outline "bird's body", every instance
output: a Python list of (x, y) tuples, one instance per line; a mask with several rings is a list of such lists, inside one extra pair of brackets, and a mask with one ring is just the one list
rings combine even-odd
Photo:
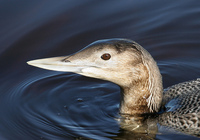
[[(139, 116), (158, 112), (162, 107), (166, 111), (158, 117), (160, 122), (164, 125), (175, 128), (180, 124), (179, 128), (191, 128), (190, 134), (193, 132), (196, 137), (200, 132), (200, 107), (199, 109), (200, 101), (200, 81), (199, 79), (192, 81), (175, 85), (164, 91), (164, 96), (163, 93), (162, 78), (158, 66), (150, 54), (141, 46), (132, 40), (122, 39), (108, 39), (94, 42), (82, 50), (72, 55), (64, 57), (58, 57), (29, 61), (28, 64), (38, 67), (51, 70), (59, 71), (74, 72), (86, 76), (105, 80), (113, 82), (121, 87), (121, 96), (120, 111), (121, 115)], [(179, 117), (183, 116), (182, 119)]]
[(197, 136), (200, 136), (200, 79), (195, 79), (197, 80), (194, 80), (177, 84), (168, 88), (164, 91), (164, 95), (162, 105), (165, 110), (165, 112), (160, 115), (158, 119), (160, 124), (166, 126), (168, 126), (175, 129), (176, 130), (189, 134)]

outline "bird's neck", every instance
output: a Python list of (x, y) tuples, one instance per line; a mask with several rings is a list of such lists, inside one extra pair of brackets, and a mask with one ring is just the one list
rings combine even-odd
[(141, 84), (139, 84), (130, 88), (121, 88), (121, 96), (120, 111), (121, 114), (127, 114), (131, 115), (140, 114), (150, 113), (151, 112), (149, 107), (148, 106), (147, 98), (148, 99), (150, 95), (150, 93), (146, 84), (149, 84), (147, 83), (143, 85)]
[(128, 114), (132, 115), (139, 114), (151, 113), (158, 112), (160, 108), (162, 100), (163, 89), (162, 84), (162, 78), (159, 70), (157, 66), (154, 61), (153, 69), (146, 66), (144, 69), (144, 72), (138, 77), (142, 77), (142, 78), (134, 80), (132, 80), (131, 84), (126, 87), (121, 87), (121, 96), (120, 113), (123, 114)]

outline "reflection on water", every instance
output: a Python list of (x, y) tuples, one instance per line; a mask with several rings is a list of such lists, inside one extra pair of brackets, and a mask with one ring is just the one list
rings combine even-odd
[[(26, 61), (38, 58), (67, 55), (77, 51), (93, 41), (105, 38), (129, 38), (136, 41), (149, 51), (157, 61), (162, 74), (165, 88), (171, 85), (181, 82), (197, 78), (200, 74), (200, 58), (199, 54), (200, 50), (200, 17), (199, 19), (200, 10), (197, 1), (156, 1), (152, 0), (147, 2), (137, 1), (95, 1), (89, 0), (76, 2), (71, 0), (59, 2), (51, 0), (42, 2), (38, 0), (32, 1), (4, 1), (0, 2), (0, 42), (1, 46), (0, 53), (0, 90), (0, 108), (1, 112), (0, 119), (0, 139), (82, 139), (86, 138), (95, 139), (123, 139), (144, 138), (140, 134), (136, 135), (120, 128), (119, 122), (117, 121), (120, 96), (119, 92), (119, 87), (111, 83), (99, 80), (88, 78), (70, 73), (64, 73), (47, 71), (31, 67), (26, 64)], [(167, 132), (162, 127), (158, 127), (158, 132), (155, 136), (156, 139), (179, 139), (194, 138), (170, 130)]]

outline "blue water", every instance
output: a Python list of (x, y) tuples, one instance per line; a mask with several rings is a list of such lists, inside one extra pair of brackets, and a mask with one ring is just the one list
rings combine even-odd
[[(118, 86), (109, 82), (85, 77), (76, 74), (48, 71), (32, 67), (26, 64), (26, 62), (33, 59), (57, 56), (64, 56), (76, 52), (92, 42), (100, 39), (111, 38), (128, 38), (136, 41), (149, 51), (158, 63), (163, 79), (164, 89), (168, 86), (200, 77), (200, 7), (199, 9), (200, 1), (195, 0), (169, 1), (166, 0), (160, 1), (151, 0), (147, 1), (131, 0), (123, 1), (118, 0), (102, 1), (92, 0), (76, 1), (72, 0), (62, 1), (49, 0), (45, 1), (36, 0), (32, 1), (22, 0), (12, 0), (8, 1), (0, 1), (0, 105), (0, 139), (5, 140), (42, 139), (46, 140), (83, 139), (132, 139), (136, 138), (134, 134), (122, 131), (117, 121), (120, 96), (120, 90)], [(160, 128), (154, 139), (166, 140), (164, 139), (195, 139), (195, 137), (171, 131), (167, 132)]]

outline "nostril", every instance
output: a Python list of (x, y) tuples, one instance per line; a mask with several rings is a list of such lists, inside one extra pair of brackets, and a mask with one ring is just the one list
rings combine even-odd
[(71, 62), (68, 60), (64, 60), (64, 62)]
[(62, 60), (62, 62), (71, 62), (65, 58), (65, 59)]

